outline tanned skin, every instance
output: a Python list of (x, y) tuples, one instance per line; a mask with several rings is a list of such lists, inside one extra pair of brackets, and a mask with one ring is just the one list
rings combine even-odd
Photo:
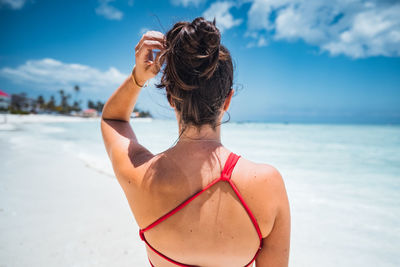
[[(112, 163), (116, 177), (125, 194), (135, 218), (140, 228), (144, 228), (169, 211), (186, 199), (220, 176), (223, 166), (231, 151), (221, 143), (220, 125), (214, 130), (208, 124), (198, 128), (188, 127), (175, 145), (166, 151), (154, 155), (139, 142), (130, 123), (130, 117), (144, 83), (155, 76), (161, 70), (158, 61), (160, 51), (153, 58), (153, 50), (163, 51), (165, 39), (161, 32), (149, 31), (143, 35), (135, 49), (135, 66), (132, 73), (111, 96), (104, 106), (101, 122), (101, 127), (104, 143), (109, 157)], [(219, 182), (183, 209), (156, 227), (146, 233), (146, 238), (153, 247), (174, 260), (187, 264), (202, 266), (244, 266), (251, 260), (258, 248), (259, 240), (255, 229), (243, 207), (227, 183)], [(231, 178), (244, 198), (260, 227), (263, 239), (263, 246), (256, 259), (256, 267), (288, 267), (290, 240), (290, 214), (289, 203), (284, 183), (280, 174), (272, 165), (256, 163), (241, 157), (236, 165)], [(147, 248), (149, 258), (156, 267), (177, 266), (166, 261)], [(218, 122), (222, 122), (223, 113), (228, 110), (233, 93), (232, 89), (221, 110)], [(180, 131), (183, 125), (179, 123), (179, 113), (175, 111)]]

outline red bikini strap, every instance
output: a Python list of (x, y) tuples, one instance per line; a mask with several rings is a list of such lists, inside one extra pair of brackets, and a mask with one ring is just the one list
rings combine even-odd
[(231, 153), (228, 159), (220, 179), (228, 182), (239, 199), (242, 205), (245, 209), (253, 224), (256, 230), (257, 234), (259, 238), (259, 248), (252, 259), (246, 266), (247, 267), (251, 265), (255, 260), (262, 247), (262, 236), (260, 228), (255, 217), (252, 213), (238, 189), (231, 179), (231, 177), (233, 170), (236, 165), (236, 164), (239, 159), (241, 157), (233, 153)]
[(187, 205), (192, 201), (198, 196), (205, 191), (221, 180), (229, 181), (227, 180), (229, 180), (234, 167), (240, 156), (238, 156), (232, 152), (231, 152), (225, 164), (222, 172), (220, 178), (216, 179), (201, 190), (193, 195), (176, 207), (169, 212), (165, 214), (155, 221), (143, 229), (140, 230), (141, 235), (142, 234), (147, 231), (151, 229), (160, 223), (176, 213)]
[[(146, 239), (144, 235), (141, 235), (142, 240), (146, 243), (149, 248), (156, 254), (167, 261), (174, 264), (178, 266), (185, 267), (194, 267), (196, 266), (181, 263), (174, 260), (163, 254), (150, 245), (150, 244)], [(154, 267), (154, 266), (150, 260), (149, 258), (150, 265)]]
[(237, 188), (234, 183), (230, 180), (229, 182), (232, 188), (239, 199), (243, 206), (247, 212), (256, 229), (260, 241), (262, 241), (262, 235), (258, 224), (255, 217), (248, 206), (245, 202), (242, 196)]
[(257, 231), (258, 237), (259, 235), (260, 240), (262, 240), (262, 236), (257, 222), (255, 218), (247, 204), (245, 202), (239, 191), (231, 179), (231, 175), (234, 168), (236, 164), (240, 157), (240, 156), (237, 155), (233, 153), (231, 153), (228, 158), (227, 162), (225, 166), (220, 179), (228, 181), (237, 196), (245, 209), (247, 212), (255, 227)]
[(255, 260), (262, 247), (262, 234), (256, 219), (245, 202), (239, 191), (231, 179), (232, 172), (236, 164), (240, 157), (232, 152), (231, 152), (226, 162), (220, 177), (209, 184), (204, 188), (200, 191), (193, 195), (185, 201), (169, 212), (164, 215), (154, 222), (145, 228), (139, 230), (139, 234), (141, 238), (148, 246), (151, 250), (166, 260), (179, 266), (192, 266), (190, 265), (186, 265), (175, 261), (163, 254), (158, 251), (149, 244), (144, 235), (144, 232), (154, 227), (174, 214), (180, 210), (188, 204), (193, 200), (199, 195), (215, 184), (220, 181), (227, 181), (230, 185), (248, 214), (255, 228), (259, 238), (260, 243), (259, 248), (250, 262), (246, 266), (250, 266)]
[(229, 181), (231, 177), (231, 175), (236, 164), (240, 157), (232, 152), (229, 155), (224, 167), (223, 171), (222, 171), (220, 179), (225, 181)]
[(242, 205), (245, 209), (253, 224), (256, 230), (257, 234), (259, 238), (259, 247), (253, 258), (246, 266), (247, 267), (251, 265), (255, 260), (262, 247), (263, 243), (261, 231), (259, 226), (255, 217), (252, 213), (250, 209), (244, 200), (242, 196), (239, 191), (235, 185), (232, 180), (228, 180), (228, 181), (235, 193), (239, 199)]

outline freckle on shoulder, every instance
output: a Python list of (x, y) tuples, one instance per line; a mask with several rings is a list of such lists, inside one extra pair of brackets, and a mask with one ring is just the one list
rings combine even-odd
[(245, 165), (246, 171), (251, 179), (254, 179), (264, 184), (264, 183), (269, 184), (277, 184), (281, 183), (282, 177), (279, 171), (273, 166), (269, 164), (263, 163), (256, 163), (246, 160)]

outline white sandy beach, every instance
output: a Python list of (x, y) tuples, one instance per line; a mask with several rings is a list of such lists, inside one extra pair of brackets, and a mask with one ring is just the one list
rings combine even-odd
[[(7, 169), (7, 172), (1, 171), (0, 190), (0, 267), (42, 266), (148, 266), (144, 247), (138, 236), (138, 230), (122, 191), (116, 179), (87, 167), (83, 161), (69, 155), (62, 150), (52, 146), (39, 146), (32, 142), (15, 143), (21, 136), (21, 132), (15, 131), (13, 140), (5, 140), (3, 135), (0, 140), (2, 170)], [(8, 121), (18, 127), (19, 123), (74, 121), (83, 119), (69, 117), (39, 116), (9, 116)], [(19, 145), (24, 145), (23, 151)]]
[[(87, 266), (149, 266), (143, 242), (139, 239), (137, 227), (122, 190), (114, 176), (102, 143), (98, 118), (92, 119), (46, 115), (31, 115), (27, 116), (7, 115), (8, 124), (1, 124), (2, 119), (0, 114), (0, 267)], [(278, 167), (284, 178), (291, 206), (292, 225), (290, 267), (373, 267), (377, 266), (394, 267), (400, 266), (398, 255), (400, 247), (400, 141), (400, 126), (350, 125), (293, 125), (258, 123), (254, 124), (230, 123), (223, 126), (222, 137), (226, 146), (243, 156), (258, 162), (266, 162)], [(160, 120), (135, 120), (133, 124), (139, 140), (154, 153), (167, 149), (176, 139), (176, 122)]]

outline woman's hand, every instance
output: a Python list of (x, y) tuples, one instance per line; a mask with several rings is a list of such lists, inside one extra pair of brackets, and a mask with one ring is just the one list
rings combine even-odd
[[(136, 63), (132, 73), (137, 83), (141, 85), (144, 85), (146, 81), (154, 77), (159, 71), (161, 67), (159, 60), (160, 53), (165, 49), (165, 40), (164, 36), (161, 32), (155, 31), (149, 31), (144, 34), (139, 42), (135, 48), (135, 61)], [(156, 55), (154, 60), (153, 49), (160, 50)]]
[[(143, 35), (139, 43), (135, 48), (135, 52), (136, 64), (132, 72), (133, 77), (131, 76), (127, 77), (123, 83), (119, 87), (111, 96), (104, 106), (102, 114), (102, 121), (109, 120), (118, 121), (122, 121), (125, 123), (124, 130), (119, 131), (115, 129), (111, 129), (108, 124), (103, 124), (107, 130), (103, 130), (103, 135), (105, 142), (110, 146), (115, 143), (116, 138), (122, 138), (124, 140), (125, 144), (134, 138), (132, 134), (128, 139), (121, 137), (131, 129), (128, 122), (138, 98), (140, 91), (137, 87), (133, 87), (133, 79), (134, 77), (136, 83), (142, 85), (148, 80), (152, 78), (159, 72), (161, 66), (159, 59), (161, 52), (165, 50), (164, 42), (164, 36), (161, 32), (149, 31)], [(154, 60), (153, 51), (154, 49), (159, 50)]]

